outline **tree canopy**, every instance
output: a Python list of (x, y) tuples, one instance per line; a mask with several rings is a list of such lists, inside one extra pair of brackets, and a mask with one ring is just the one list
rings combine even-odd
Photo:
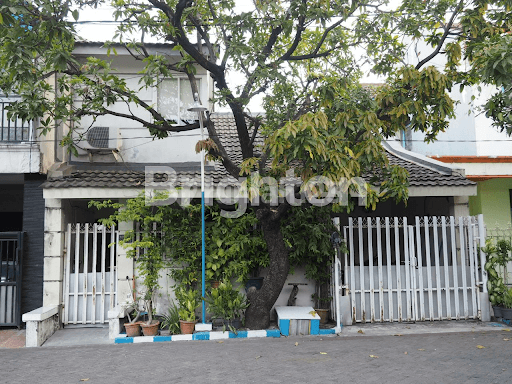
[[(255, 0), (251, 3), (231, 0), (64, 0), (4, 0), (0, 6), (0, 90), (21, 95), (21, 100), (12, 106), (9, 113), (27, 120), (39, 117), (43, 133), (54, 127), (54, 122), (70, 120), (79, 128), (82, 117), (111, 114), (140, 122), (156, 137), (166, 137), (169, 133), (197, 128), (197, 124), (179, 125), (165, 118), (154, 105), (149, 105), (139, 98), (139, 88), (152, 87), (162, 78), (181, 72), (189, 78), (192, 88), (196, 90), (195, 74), (198, 67), (207, 71), (216, 83), (215, 101), (228, 106), (235, 120), (243, 162), (238, 164), (225, 149), (214, 124), (207, 120), (209, 139), (200, 144), (236, 178), (257, 170), (260, 175), (281, 176), (291, 169), (304, 180), (320, 175), (335, 181), (366, 175), (379, 189), (369, 190), (367, 204), (374, 207), (377, 202), (391, 197), (400, 200), (407, 199), (407, 174), (403, 169), (389, 165), (381, 141), (407, 127), (424, 132), (427, 140), (434, 140), (454, 116), (454, 102), (448, 93), (453, 89), (488, 83), (498, 89), (484, 107), (498, 129), (512, 133), (512, 72), (511, 1), (465, 0), (416, 1), (354, 0), (329, 1), (289, 0)], [(80, 64), (73, 56), (74, 45), (80, 38), (75, 28), (83, 10), (108, 5), (113, 6), (113, 18), (119, 22), (117, 32), (104, 43), (114, 56), (119, 49), (127, 49), (133, 59), (143, 64), (139, 86), (134, 90), (117, 74), (109, 61), (92, 57)], [(281, 200), (276, 208), (262, 202), (257, 211), (269, 249), (271, 272), (260, 291), (251, 293), (248, 314), (268, 312), (280, 292), (288, 271), (288, 254), (278, 224), (290, 205)], [(180, 54), (180, 61), (170, 63), (164, 55), (153, 54), (146, 48), (147, 42), (167, 43)], [(144, 120), (136, 112), (118, 113), (110, 107), (117, 101), (136, 104), (150, 112), (151, 118)], [(376, 87), (361, 86), (361, 79), (366, 70), (382, 76), (386, 84)], [(251, 100), (263, 95), (264, 117), (251, 114), (248, 105)], [(55, 89), (46, 79), (58, 73), (58, 97), (49, 97)], [(235, 86), (229, 81), (235, 72), (244, 79), (241, 85)], [(263, 148), (255, 148), (256, 135), (266, 138)], [(62, 144), (73, 147), (72, 129)], [(82, 101), (78, 106), (72, 102), (77, 96)]]

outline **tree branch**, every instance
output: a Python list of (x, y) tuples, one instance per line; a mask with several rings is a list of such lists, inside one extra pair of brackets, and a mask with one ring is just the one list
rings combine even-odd
[(444, 28), (444, 32), (438, 44), (436, 49), (428, 56), (417, 64), (415, 68), (419, 69), (425, 64), (435, 57), (440, 51), (445, 41), (448, 36), (456, 16), (458, 14), (464, 3), (464, 0), (461, 0), (455, 9), (449, 21)]
[(76, 117), (80, 117), (84, 115), (99, 116), (110, 115), (125, 118), (136, 121), (144, 125), (145, 127), (167, 132), (181, 132), (193, 130), (200, 128), (199, 123), (196, 123), (178, 126), (172, 126), (166, 123), (162, 125), (151, 123), (135, 115), (122, 113), (106, 109), (103, 109), (103, 111), (88, 111), (83, 109), (79, 109), (76, 113)]

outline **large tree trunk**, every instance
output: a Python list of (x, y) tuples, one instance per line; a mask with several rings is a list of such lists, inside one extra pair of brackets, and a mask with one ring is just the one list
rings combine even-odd
[(247, 295), (250, 305), (246, 311), (246, 326), (250, 329), (267, 329), (270, 323), (270, 311), (279, 296), (281, 292), (289, 272), (289, 267), (288, 250), (284, 242), (280, 227), (280, 217), (269, 209), (261, 209), (257, 211), (257, 216), (261, 224), (265, 239), (268, 249), (270, 262), (267, 275), (263, 281), (262, 287), (258, 291), (254, 288), (249, 289)]

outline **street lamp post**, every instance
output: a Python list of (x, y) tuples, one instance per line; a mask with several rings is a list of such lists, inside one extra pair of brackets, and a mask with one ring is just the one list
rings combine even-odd
[[(205, 176), (205, 154), (203, 149), (201, 152), (201, 209), (202, 231), (202, 325), (196, 324), (196, 330), (211, 330), (211, 324), (205, 324), (205, 250), (205, 184), (204, 180)], [(203, 113), (208, 109), (199, 103), (198, 93), (194, 93), (194, 105), (187, 111), (196, 112), (198, 115), (201, 133), (201, 140), (204, 140)]]

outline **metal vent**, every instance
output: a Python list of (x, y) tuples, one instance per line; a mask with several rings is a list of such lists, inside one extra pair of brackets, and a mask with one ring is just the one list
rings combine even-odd
[(97, 148), (109, 148), (109, 127), (92, 127), (87, 134), (87, 141), (90, 146)]

